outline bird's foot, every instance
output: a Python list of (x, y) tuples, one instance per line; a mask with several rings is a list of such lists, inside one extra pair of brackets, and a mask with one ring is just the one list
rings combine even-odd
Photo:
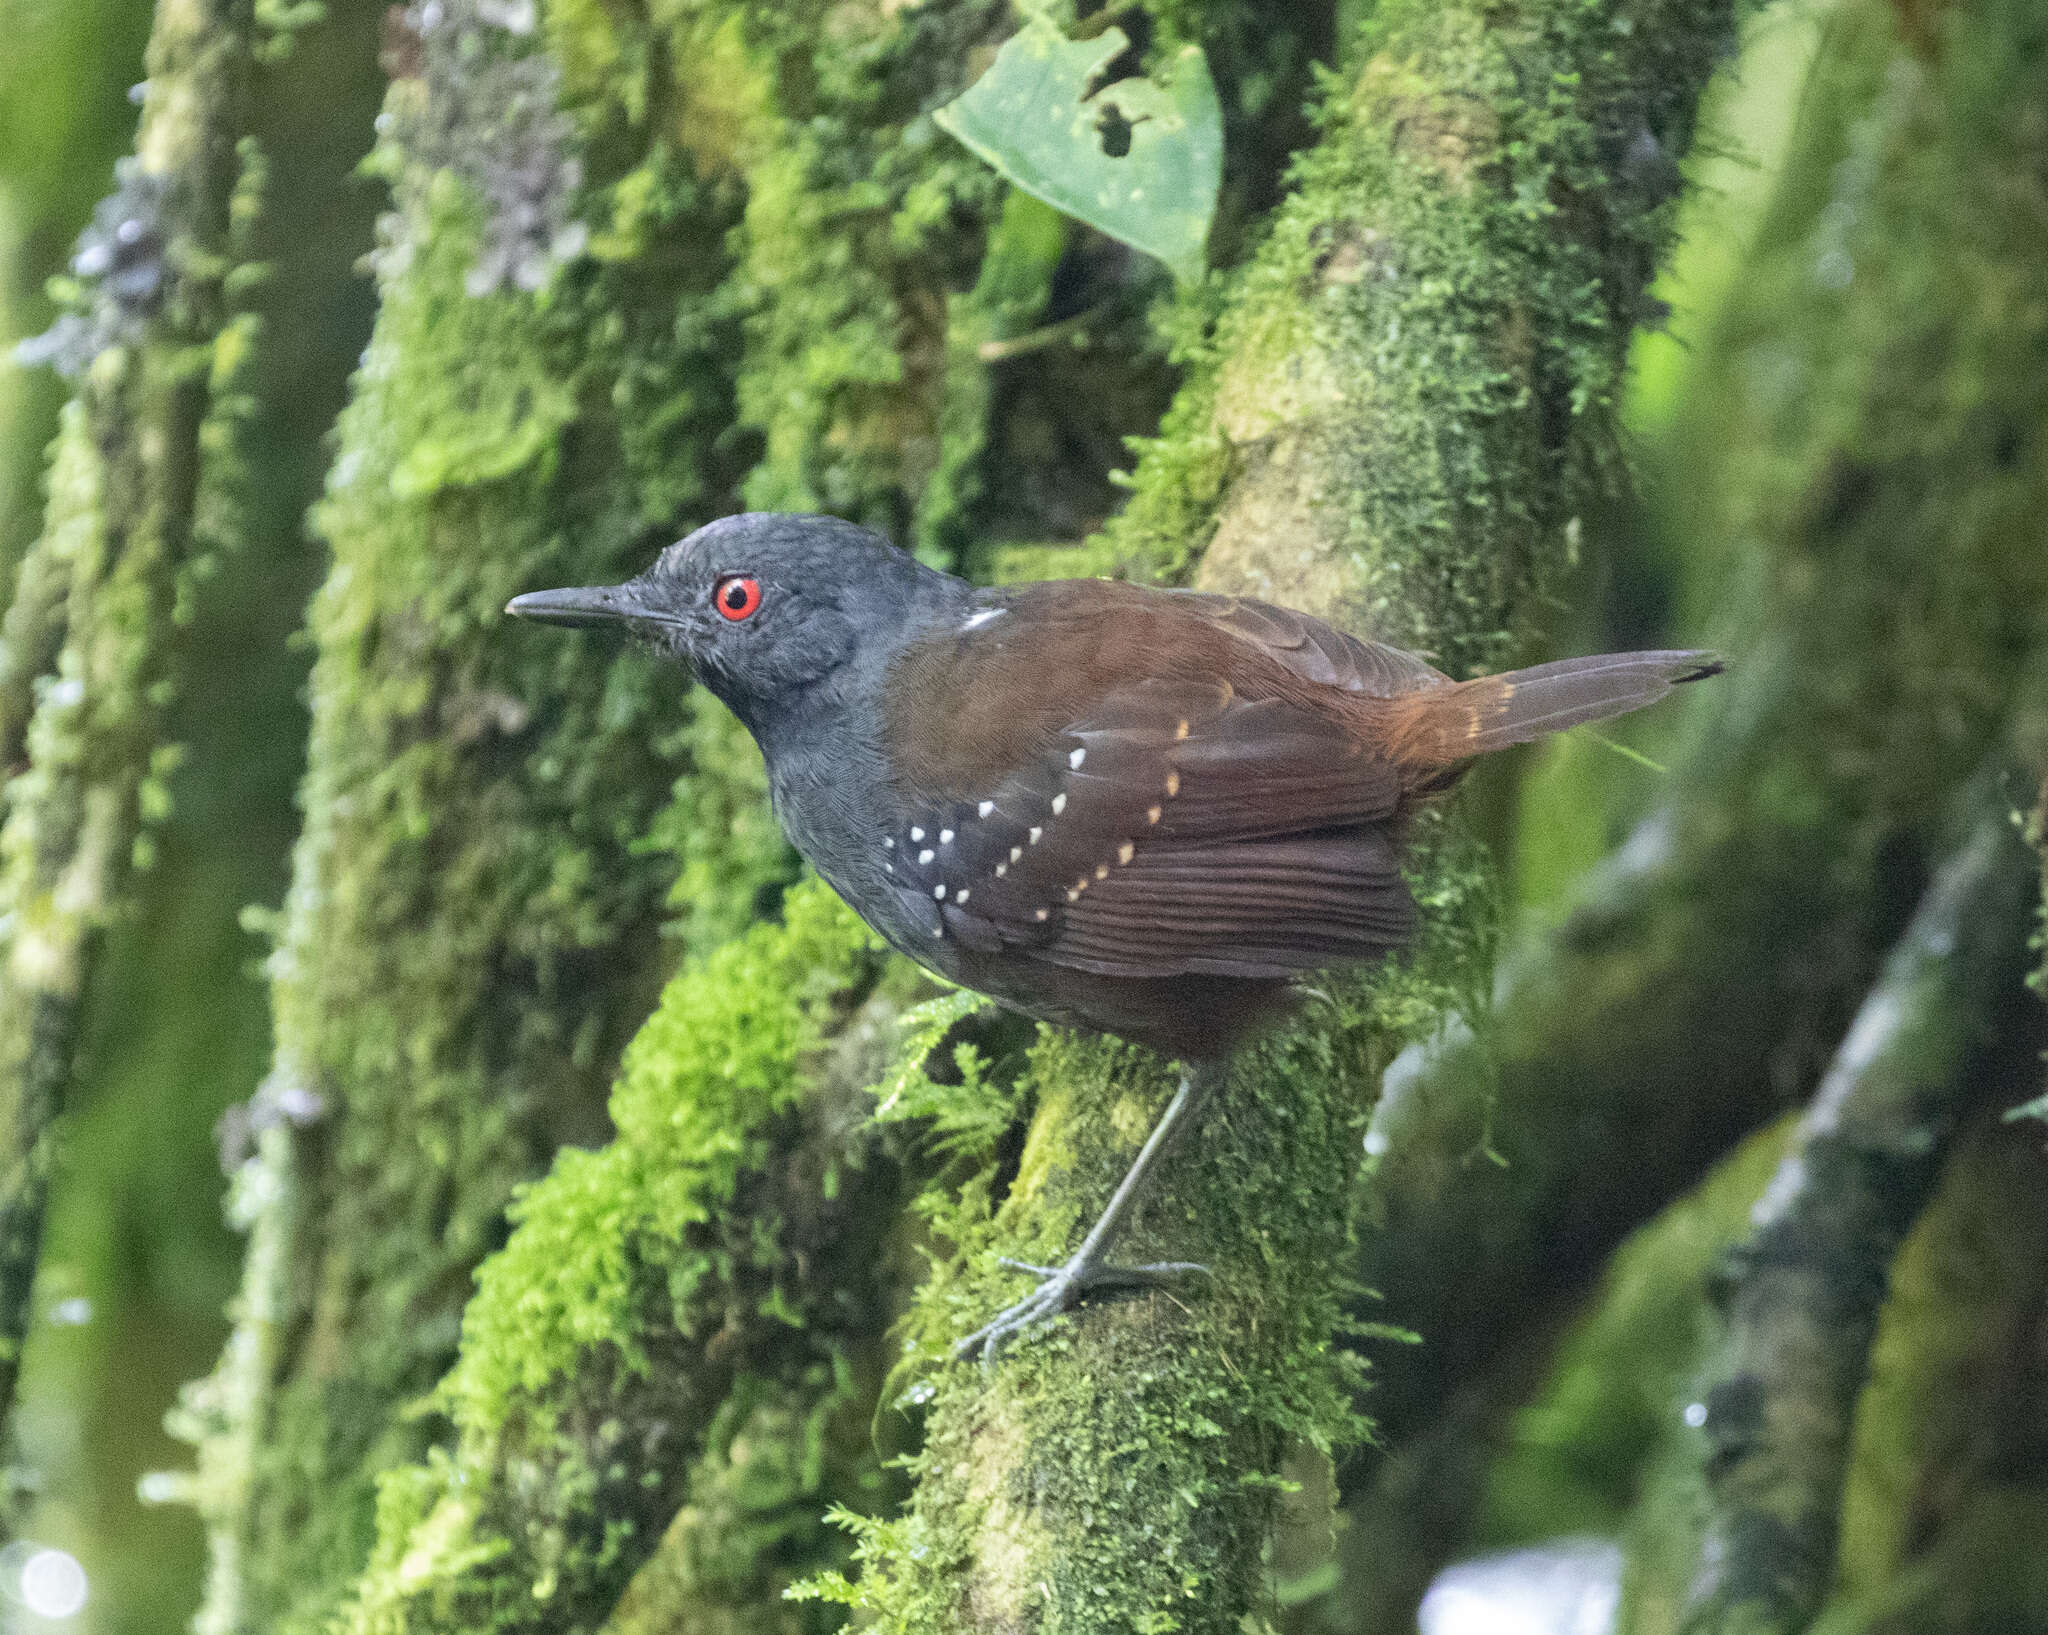
[(1166, 1285), (1191, 1274), (1210, 1275), (1209, 1267), (1195, 1262), (1163, 1262), (1131, 1266), (1100, 1264), (1079, 1252), (1062, 1266), (1049, 1267), (1003, 1257), (1001, 1266), (1037, 1275), (1042, 1281), (1030, 1295), (1002, 1310), (991, 1321), (956, 1344), (955, 1357), (964, 1360), (979, 1350), (984, 1367), (992, 1364), (1002, 1345), (1021, 1332), (1048, 1322), (1087, 1297), (1108, 1289), (1132, 1290)]

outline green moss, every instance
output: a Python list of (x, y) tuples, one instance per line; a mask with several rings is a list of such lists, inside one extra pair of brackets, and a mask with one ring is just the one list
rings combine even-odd
[(690, 771), (677, 783), (672, 799), (649, 832), (648, 844), (673, 856), (680, 867), (669, 899), (685, 949), (701, 954), (740, 934), (748, 925), (772, 914), (784, 889), (795, 879), (797, 860), (769, 810), (765, 767), (759, 750), (743, 727), (706, 690), (696, 689), (687, 698), (681, 736)]
[[(808, 1592), (846, 1601), (893, 1630), (959, 1629), (968, 1620), (1043, 1619), (1048, 1627), (1201, 1628), (1215, 1606), (1243, 1607), (1259, 1599), (1259, 1552), (1238, 1547), (1271, 1502), (1281, 1450), (1300, 1443), (1325, 1448), (1356, 1433), (1342, 1352), (1339, 1284), (1325, 1272), (1344, 1258), (1350, 1169), (1373, 1077), (1356, 1044), (1301, 1030), (1252, 1053), (1175, 1164), (1174, 1188), (1145, 1215), (1131, 1254), (1193, 1256), (1216, 1273), (1178, 1298), (1123, 1302), (1018, 1343), (992, 1376), (950, 1363), (950, 1343), (1008, 1293), (1015, 1279), (974, 1255), (1001, 1237), (1005, 1251), (1030, 1260), (1060, 1254), (1160, 1105), (1166, 1086), (1159, 1062), (1132, 1048), (1047, 1032), (1032, 1060), (1042, 1102), (1016, 1182), (997, 1221), (959, 1224), (970, 1252), (923, 1291), (911, 1333), (931, 1374), (911, 1399), (931, 1401), (913, 1508), (895, 1521), (848, 1520), (858, 1537), (859, 1579), (818, 1579)], [(1128, 1138), (1096, 1147), (1092, 1136), (1107, 1128)]]
[(985, 351), (1028, 331), (1042, 311), (1070, 237), (1070, 224), (1042, 202), (1011, 189), (989, 234), (976, 283), (965, 299), (948, 300), (946, 312), (944, 379), (938, 410), (939, 457), (918, 498), (911, 540), (918, 554), (937, 565), (967, 572), (975, 560), (977, 511), (986, 486), (982, 467), (988, 450), (996, 379)]
[(512, 1205), (513, 1237), (485, 1266), (464, 1320), (463, 1354), (438, 1395), (459, 1431), (457, 1447), (390, 1474), (380, 1485), (377, 1546), (343, 1623), (355, 1631), (594, 1628), (682, 1502), (694, 1586), (748, 1576), (739, 1542), (816, 1536), (823, 1486), (844, 1500), (877, 1484), (862, 1406), (873, 1388), (863, 1320), (889, 1219), (887, 1177), (859, 1126), (816, 1089), (833, 1037), (873, 988), (880, 964), (871, 933), (826, 888), (813, 880), (789, 892), (782, 923), (759, 925), (686, 967), (633, 1043), (612, 1097), (616, 1139), (596, 1152), (571, 1149)]
[(874, 1382), (844, 1373), (808, 1383), (804, 1391), (776, 1392), (746, 1380), (731, 1394), (656, 1556), (632, 1582), (605, 1627), (609, 1635), (650, 1635), (681, 1628), (707, 1635), (826, 1635), (840, 1620), (781, 1597), (795, 1573), (845, 1556), (843, 1538), (822, 1513), (827, 1494), (881, 1503), (889, 1496), (867, 1437), (867, 1400)]
[(874, 976), (873, 934), (828, 890), (814, 880), (789, 894), (781, 924), (760, 924), (713, 951), (669, 984), (658, 1008), (632, 1040), (610, 1102), (615, 1139), (599, 1151), (566, 1150), (546, 1179), (523, 1191), (510, 1212), (516, 1228), (505, 1249), (487, 1263), (464, 1319), (464, 1354), (443, 1389), (458, 1425), (470, 1433), (500, 1428), (515, 1391), (531, 1396), (570, 1376), (581, 1348), (610, 1343), (641, 1363), (631, 1324), (626, 1255), (665, 1265), (672, 1289), (683, 1291), (714, 1270), (665, 1248), (729, 1209), (740, 1170), (760, 1167), (774, 1122), (797, 1105), (810, 1085), (804, 1070), (853, 989)]
[(117, 191), (97, 212), (89, 243), (110, 259), (127, 223), (142, 246), (128, 277), (150, 285), (143, 300), (120, 278), (77, 280), (70, 346), (57, 347), (77, 380), (54, 451), (44, 530), (21, 570), (22, 606), (10, 609), (7, 634), (17, 644), (0, 690), (11, 761), (0, 838), (0, 1107), (0, 1413), (11, 1414), (39, 1260), (60, 1116), (81, 1064), (83, 1000), (101, 961), (107, 929), (129, 908), (132, 873), (151, 856), (146, 825), (164, 815), (163, 779), (176, 755), (161, 742), (176, 676), (171, 649), (176, 591), (192, 560), (212, 388), (231, 391), (220, 337), (230, 321), (224, 294), (248, 51), (246, 8), (230, 3), (187, 6), (158, 19), (148, 55), (154, 79), (134, 157), (121, 164)]
[(738, 242), (748, 344), (738, 388), (740, 419), (761, 437), (762, 459), (742, 490), (749, 509), (837, 511), (902, 538), (910, 534), (918, 496), (939, 466), (949, 396), (971, 399), (953, 408), (954, 439), (971, 435), (956, 423), (974, 416), (975, 379), (948, 370), (947, 288), (971, 277), (1002, 190), (992, 172), (936, 132), (927, 113), (966, 82), (968, 52), (1008, 31), (1008, 7), (985, 1), (915, 8), (794, 6), (746, 9), (744, 27), (751, 51), (776, 65), (779, 121), (773, 142), (743, 150), (750, 196)]

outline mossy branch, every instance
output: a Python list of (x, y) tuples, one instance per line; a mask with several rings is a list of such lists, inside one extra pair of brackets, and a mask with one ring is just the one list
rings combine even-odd
[[(1851, 1026), (1757, 1212), (1754, 1232), (1729, 1255), (1723, 1299), (1729, 1335), (1702, 1396), (1704, 1461), (1712, 1504), (1684, 1628), (1700, 1635), (1792, 1635), (1806, 1627), (1832, 1584), (1841, 1492), (1853, 1414), (1894, 1253), (1927, 1198), (1954, 1130), (1983, 1089), (1975, 1066), (2000, 1031), (2010, 1034), (2021, 987), (2035, 870), (2001, 803), (1984, 817), (1940, 873)], [(2038, 1039), (2037, 1025), (2018, 1029), (2022, 1039)]]
[(56, 1121), (76, 1067), (81, 1006), (104, 932), (125, 901), (130, 872), (147, 850), (146, 825), (162, 808), (172, 751), (161, 740), (172, 675), (168, 649), (175, 599), (195, 548), (204, 424), (232, 354), (215, 346), (230, 322), (223, 286), (230, 267), (231, 202), (238, 182), (251, 16), (246, 0), (159, 6), (148, 52), (148, 88), (135, 156), (121, 166), (119, 191), (101, 209), (103, 281), (80, 293), (88, 312), (71, 315), (64, 361), (79, 374), (53, 457), (44, 532), (24, 561), (6, 627), (8, 659), (0, 679), (0, 740), (10, 771), (0, 843), (0, 1213), (0, 1414), (11, 1410), (39, 1259)]
[(1883, 831), (1894, 852), (1916, 840), (1910, 814), (1884, 808), (1884, 792), (1808, 753), (1821, 726), (1810, 709), (1813, 688), (1833, 681), (1800, 671), (1797, 641), (1768, 639), (1724, 680), (1660, 807), (1586, 883), (1557, 927), (1530, 936), (1506, 956), (1483, 1037), (1459, 1027), (1410, 1050), (1391, 1067), (1373, 1123), (1356, 1281), (1373, 1294), (1355, 1314), (1423, 1336), (1423, 1344), (1374, 1347), (1371, 1403), (1380, 1436), (1341, 1472), (1352, 1523), (1342, 1537), (1347, 1614), (1364, 1630), (1406, 1630), (1423, 1591), (1456, 1544), (1491, 1461), (1498, 1415), (1518, 1400), (1562, 1310), (1582, 1293), (1616, 1246), (1812, 1083), (1899, 925), (1873, 871), (1835, 866), (1844, 834)]
[[(754, 1460), (757, 1482), (781, 1481), (780, 1505), (815, 1531), (828, 1498), (853, 1499), (878, 1479), (868, 1442), (868, 1405), (882, 1369), (877, 1316), (891, 1306), (889, 1244), (900, 1206), (898, 1176), (867, 1121), (867, 1091), (892, 1051), (899, 990), (876, 986), (884, 965), (864, 927), (815, 880), (791, 892), (782, 924), (759, 926), (679, 974), (629, 1052), (611, 1107), (618, 1135), (600, 1151), (569, 1151), (515, 1203), (512, 1241), (486, 1265), (465, 1318), (462, 1357), (438, 1396), (458, 1431), (454, 1449), (385, 1477), (379, 1497), (379, 1546), (339, 1627), (358, 1632), (596, 1629), (675, 1513), (718, 1467)], [(755, 1492), (756, 1525), (773, 1532), (766, 1495)]]

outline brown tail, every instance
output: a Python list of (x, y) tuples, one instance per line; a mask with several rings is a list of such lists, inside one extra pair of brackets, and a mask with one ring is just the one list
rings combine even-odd
[(1717, 655), (1704, 651), (1648, 651), (1573, 658), (1405, 695), (1389, 701), (1389, 744), (1398, 759), (1415, 765), (1447, 765), (1577, 726), (1625, 714), (1661, 699), (1675, 686), (1720, 673), (1725, 666)]

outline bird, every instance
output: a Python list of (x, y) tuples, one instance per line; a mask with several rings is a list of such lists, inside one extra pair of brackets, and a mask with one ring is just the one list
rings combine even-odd
[(560, 626), (614, 625), (688, 668), (748, 729), (763, 753), (773, 809), (795, 849), (888, 944), (940, 976), (1041, 1021), (1133, 1040), (1181, 1064), (1178, 1089), (1090, 1231), (1061, 1266), (1002, 1262), (1040, 1281), (958, 1346), (989, 1364), (1005, 1342), (1096, 1294), (1151, 1286), (1206, 1270), (1193, 1262), (1116, 1265), (1110, 1255), (1163, 1154), (1225, 1077), (1234, 1052), (1301, 1002), (1312, 972), (1380, 961), (1412, 940), (1418, 915), (1400, 864), (1411, 819), (1481, 755), (1637, 709), (1724, 667), (1710, 651), (1649, 651), (1579, 657), (1457, 682), (1414, 653), (1354, 636), (1305, 613), (1243, 597), (1088, 578), (981, 587), (931, 567), (872, 531), (833, 516), (742, 512), (697, 528), (624, 584), (538, 591), (512, 598), (507, 613)]

